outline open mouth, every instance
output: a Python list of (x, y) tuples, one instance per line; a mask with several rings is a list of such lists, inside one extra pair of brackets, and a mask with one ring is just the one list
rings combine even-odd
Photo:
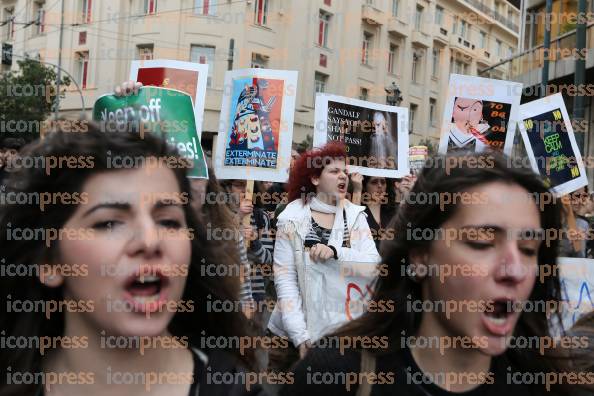
[(338, 186), (339, 191), (343, 192), (346, 191), (346, 183), (339, 183)]
[(514, 301), (510, 299), (497, 299), (492, 302), (493, 310), (484, 312), (482, 316), (483, 320), (483, 323), (489, 332), (499, 336), (508, 334), (512, 330), (514, 321), (512, 320), (515, 316), (513, 311)]
[(128, 279), (125, 285), (125, 299), (132, 304), (136, 311), (145, 312), (153, 312), (157, 310), (161, 304), (165, 302), (165, 298), (164, 291), (169, 283), (169, 279), (159, 272), (148, 275), (141, 274), (132, 276)]

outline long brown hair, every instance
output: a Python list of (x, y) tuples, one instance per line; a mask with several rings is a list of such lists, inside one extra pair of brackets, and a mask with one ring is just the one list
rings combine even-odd
[[(402, 347), (396, 340), (402, 334), (413, 335), (418, 333), (422, 312), (408, 312), (406, 304), (408, 300), (422, 300), (421, 285), (406, 275), (411, 251), (428, 249), (431, 241), (424, 238), (407, 238), (409, 229), (438, 230), (455, 212), (458, 206), (453, 204), (440, 207), (440, 200), (433, 200), (422, 205), (404, 200), (391, 224), (395, 229), (395, 239), (382, 241), (380, 251), (388, 272), (380, 277), (377, 292), (373, 299), (377, 301), (394, 301), (394, 312), (369, 312), (338, 330), (338, 335), (351, 336), (388, 336), (390, 340), (388, 349), (372, 352), (379, 354), (397, 351)], [(409, 196), (440, 196), (465, 191), (480, 185), (497, 182), (521, 186), (534, 197), (542, 199), (550, 193), (543, 183), (530, 169), (510, 167), (507, 158), (495, 153), (482, 154), (474, 153), (456, 153), (429, 159), (411, 191)], [(518, 350), (509, 348), (504, 354), (513, 367), (531, 372), (544, 371), (554, 371), (563, 363), (553, 354), (542, 356), (537, 347)], [(514, 331), (514, 336), (550, 336), (547, 312), (522, 312)], [(543, 282), (537, 281), (529, 298), (530, 301), (560, 301), (561, 295), (558, 274), (554, 270), (552, 275), (545, 277)], [(546, 230), (560, 228), (560, 209), (556, 200), (548, 200), (539, 204), (541, 227)], [(543, 266), (556, 264), (558, 242), (556, 238), (542, 243), (538, 251), (538, 265), (541, 270)], [(554, 317), (561, 323), (559, 312)], [(458, 164), (452, 168), (445, 164)]]

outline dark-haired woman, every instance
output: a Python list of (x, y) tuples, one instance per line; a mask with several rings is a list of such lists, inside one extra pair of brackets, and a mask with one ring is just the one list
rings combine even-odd
[(387, 273), (382, 274), (374, 305), (393, 308), (370, 311), (338, 332), (337, 337), (348, 347), (333, 349), (312, 349), (296, 369), (295, 385), (283, 389), (282, 395), (300, 395), (306, 390), (308, 395), (473, 395), (525, 395), (568, 394), (565, 386), (541, 382), (547, 372), (555, 380), (557, 371), (565, 371), (562, 363), (548, 347), (535, 343), (552, 341), (546, 309), (530, 309), (548, 302), (558, 302), (561, 296), (558, 274), (538, 278), (545, 266), (555, 264), (558, 240), (542, 241), (543, 230), (559, 229), (560, 215), (557, 204), (547, 204), (540, 210), (532, 195), (549, 193), (541, 181), (530, 170), (508, 169), (506, 159), (493, 154), (491, 168), (468, 167), (479, 153), (458, 158), (445, 158), (444, 164), (454, 159), (460, 165), (447, 174), (445, 168), (425, 167), (411, 191), (411, 197), (397, 213), (395, 239), (382, 244), (383, 261), (387, 264)]
[[(357, 183), (353, 188), (353, 204), (364, 204), (368, 223), (378, 250), (379, 250), (380, 241), (393, 238), (393, 231), (388, 229), (388, 225), (395, 213), (396, 208), (393, 202), (393, 197), (391, 200), (388, 191), (389, 186), (385, 177), (365, 176), (361, 178), (354, 177), (354, 173), (351, 178), (353, 184)], [(356, 195), (359, 197), (359, 201), (355, 200)]]
[(232, 233), (232, 238), (224, 238), (220, 241), (211, 239), (214, 248), (224, 251), (233, 256), (234, 251), (238, 255), (234, 261), (239, 263), (241, 267), (240, 277), (241, 283), (240, 293), (239, 297), (242, 304), (242, 309), (245, 315), (251, 319), (256, 306), (253, 297), (251, 283), (251, 269), (243, 236), (239, 231), (239, 225), (232, 210), (226, 205), (214, 204), (212, 202), (218, 202), (213, 198), (220, 197), (225, 197), (226, 194), (216, 177), (213, 169), (209, 168), (208, 171), (209, 175), (209, 179), (192, 179), (190, 182), (193, 197), (192, 205), (196, 212), (202, 216), (207, 228), (212, 228), (218, 230), (228, 230), (237, 231)]
[[(219, 350), (214, 340), (246, 335), (244, 316), (235, 312), (212, 312), (213, 301), (235, 301), (239, 286), (228, 277), (204, 275), (203, 267), (212, 262), (232, 266), (224, 252), (212, 252), (202, 227), (196, 220), (191, 204), (190, 188), (186, 175), (187, 163), (160, 138), (123, 132), (109, 133), (90, 125), (88, 132), (79, 134), (56, 132), (25, 148), (20, 154), (23, 158), (72, 159), (59, 170), (48, 172), (43, 168), (22, 168), (11, 174), (6, 190), (18, 196), (32, 197), (26, 204), (2, 206), (0, 214), (0, 258), (3, 266), (15, 265), (20, 269), (12, 276), (2, 276), (0, 283), (3, 303), (0, 308), (0, 325), (3, 336), (15, 342), (0, 354), (1, 395), (123, 395), (144, 394), (185, 396), (248, 393), (240, 381), (221, 381), (222, 375), (242, 376), (239, 361), (253, 362), (253, 351), (236, 352)], [(34, 198), (38, 193), (56, 197), (41, 207)], [(123, 169), (118, 165), (122, 159), (134, 160), (135, 167)], [(29, 239), (30, 232), (35, 232), (38, 237)], [(176, 168), (166, 167), (175, 162)]]
[[(268, 327), (275, 334), (288, 337), (302, 357), (311, 343), (319, 339), (323, 334), (333, 330), (343, 323), (344, 312), (330, 315), (330, 312), (342, 307), (344, 311), (344, 295), (346, 287), (342, 288), (341, 280), (337, 270), (335, 279), (329, 279), (328, 269), (344, 269), (344, 277), (351, 271), (358, 272), (372, 284), (376, 275), (376, 266), (380, 259), (369, 229), (363, 207), (353, 204), (345, 199), (348, 185), (348, 179), (345, 147), (339, 144), (329, 144), (321, 148), (304, 153), (296, 162), (291, 172), (288, 189), (289, 203), (278, 217), (276, 242), (274, 252), (274, 275), (278, 300)], [(341, 307), (326, 306), (325, 301), (333, 301), (342, 297)], [(324, 291), (315, 285), (326, 284)], [(309, 316), (316, 313), (315, 320)]]

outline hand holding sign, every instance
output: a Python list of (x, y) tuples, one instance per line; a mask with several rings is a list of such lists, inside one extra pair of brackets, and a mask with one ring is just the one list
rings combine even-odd
[(138, 95), (119, 97), (112, 95), (105, 95), (99, 98), (95, 104), (93, 112), (93, 119), (102, 123), (107, 131), (136, 131), (142, 133), (155, 133), (159, 134), (178, 150), (180, 154), (189, 160), (192, 165), (188, 177), (208, 178), (207, 168), (205, 158), (197, 136), (194, 115), (194, 107), (190, 96), (179, 91), (153, 87), (139, 88)]

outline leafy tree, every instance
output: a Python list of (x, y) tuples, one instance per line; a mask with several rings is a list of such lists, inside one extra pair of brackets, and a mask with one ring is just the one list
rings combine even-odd
[[(57, 74), (55, 68), (30, 59), (16, 61), (19, 67), (18, 71), (9, 71), (0, 75), (0, 149), (10, 142), (10, 146), (21, 146), (39, 137), (42, 124), (54, 110), (57, 102)], [(61, 84), (63, 88), (67, 87), (72, 81), (66, 76), (61, 79)], [(64, 97), (64, 90), (62, 89), (59, 97)]]
[(309, 134), (305, 136), (307, 137), (303, 140), (299, 143), (297, 143), (295, 149), (301, 152), (309, 150), (313, 147), (313, 135)]

